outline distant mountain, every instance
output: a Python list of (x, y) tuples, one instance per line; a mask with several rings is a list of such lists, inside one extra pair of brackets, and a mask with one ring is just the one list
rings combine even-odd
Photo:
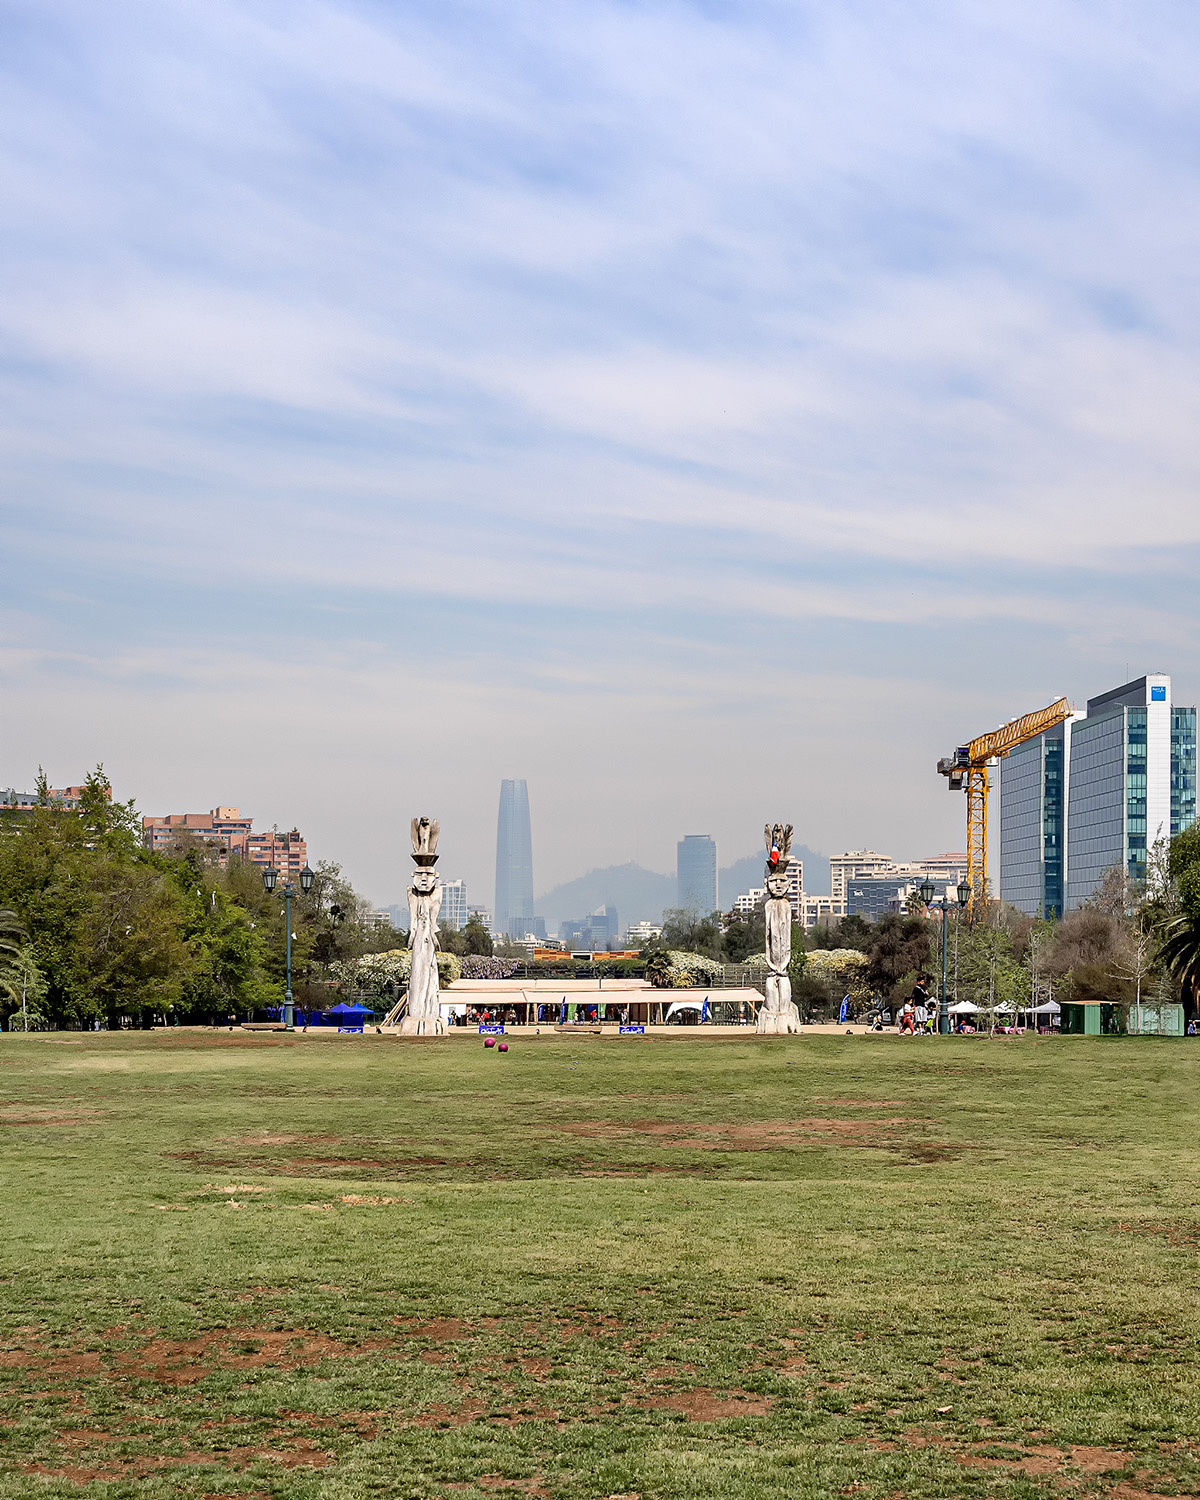
[[(595, 869), (571, 881), (560, 884), (535, 901), (535, 913), (545, 920), (548, 935), (556, 935), (561, 922), (580, 918), (607, 904), (616, 907), (621, 930), (638, 921), (660, 922), (663, 911), (677, 904), (677, 886), (675, 874), (661, 874), (631, 863)], [(764, 853), (755, 852), (719, 870), (719, 897), (726, 910), (740, 893), (763, 884)], [(813, 894), (829, 894), (829, 859), (803, 846), (793, 846), (793, 857), (804, 860), (806, 890)]]
[[(719, 870), (719, 897), (723, 908), (728, 910), (737, 896), (751, 889), (761, 887), (763, 883), (765, 858), (765, 850), (744, 857)], [(803, 860), (805, 891), (812, 895), (828, 895), (830, 891), (830, 877), (829, 858), (801, 845), (792, 845), (791, 858)]]
[(610, 905), (616, 907), (622, 932), (632, 923), (643, 920), (658, 922), (664, 909), (674, 906), (676, 901), (676, 877), (660, 874), (631, 863), (592, 870), (586, 874), (556, 887), (535, 901), (535, 913), (546, 920), (547, 935), (557, 935), (560, 923), (585, 916), (599, 907)]

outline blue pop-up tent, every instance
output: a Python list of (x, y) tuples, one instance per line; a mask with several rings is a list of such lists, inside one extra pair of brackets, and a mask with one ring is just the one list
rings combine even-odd
[(351, 1005), (343, 1002), (323, 1012), (324, 1016), (336, 1017), (340, 1029), (348, 1029), (361, 1030), (366, 1017), (372, 1016), (376, 1013), (369, 1008), (356, 1003)]

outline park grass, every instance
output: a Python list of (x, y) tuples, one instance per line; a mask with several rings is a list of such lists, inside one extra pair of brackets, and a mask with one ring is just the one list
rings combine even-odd
[(817, 1497), (1123, 1497), (1200, 1493), (1198, 1046), (1145, 1039), (517, 1039), (503, 1057), (472, 1040), (316, 1039), (181, 1031), (131, 1035), (53, 1034), (0, 1038), (0, 1112), (5, 1230), (0, 1268), (0, 1496), (411, 1498), (416, 1500)]

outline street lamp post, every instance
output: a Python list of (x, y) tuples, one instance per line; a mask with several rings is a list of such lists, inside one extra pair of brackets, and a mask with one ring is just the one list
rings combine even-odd
[[(290, 915), (290, 900), (297, 890), (288, 878), (281, 888), (285, 903), (286, 983), (284, 1013), (285, 1030), (294, 1031), (294, 1014), (292, 984), (292, 959), (291, 955), (292, 933)], [(268, 894), (274, 892), (279, 872), (271, 865), (262, 870), (263, 885)], [(299, 877), (301, 891), (306, 894), (310, 891), (314, 880), (314, 871), (306, 864)]]
[[(934, 884), (927, 878), (919, 889), (920, 900), (927, 909), (939, 909), (941, 916), (941, 979), (939, 997), (938, 1028), (940, 1034), (949, 1034), (949, 1019), (947, 985), (947, 946), (948, 912), (955, 909), (947, 901), (944, 895), (939, 902), (933, 902)], [(971, 886), (964, 880), (958, 884), (955, 892), (958, 910), (966, 907), (970, 899)]]

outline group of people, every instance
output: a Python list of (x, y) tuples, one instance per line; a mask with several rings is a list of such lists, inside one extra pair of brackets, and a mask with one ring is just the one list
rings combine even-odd
[[(468, 1007), (449, 1016), (450, 1025), (472, 1027), (482, 1025), (517, 1025), (522, 1020), (514, 1006), (504, 1007)], [(575, 1005), (574, 1022), (579, 1023), (594, 1023), (601, 1019), (627, 1024), (629, 1017), (628, 1007), (612, 1008), (580, 1003)], [(553, 1025), (565, 1017), (566, 1004), (539, 1004), (536, 1008), (536, 1022)]]
[(904, 1002), (898, 1017), (898, 1029), (901, 1035), (932, 1034), (936, 1031), (938, 1012), (937, 1002), (931, 1001), (928, 989), (929, 976), (923, 975), (918, 978), (908, 999)]

